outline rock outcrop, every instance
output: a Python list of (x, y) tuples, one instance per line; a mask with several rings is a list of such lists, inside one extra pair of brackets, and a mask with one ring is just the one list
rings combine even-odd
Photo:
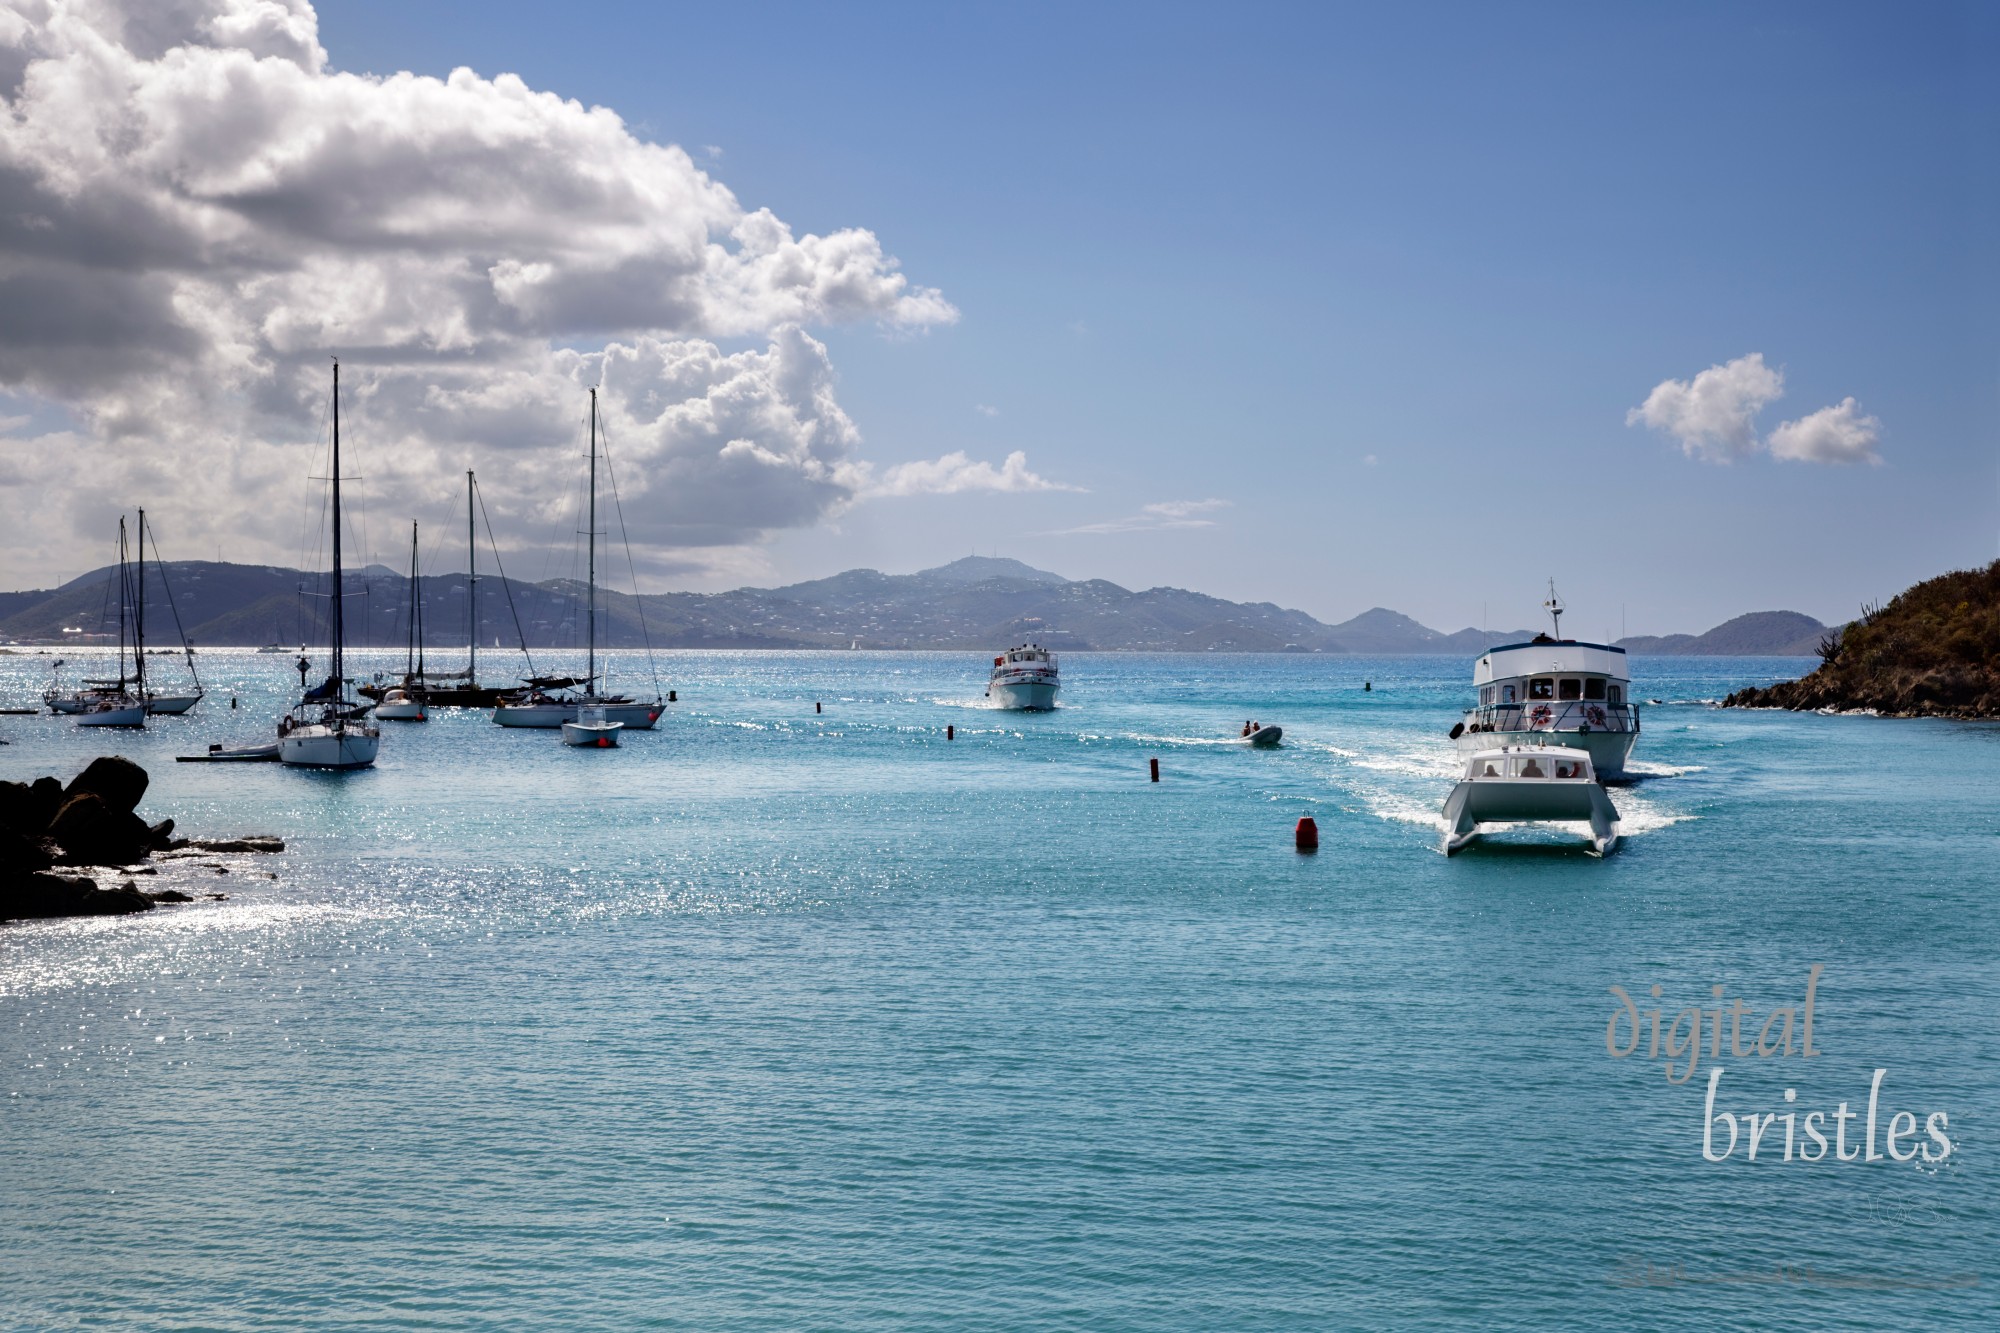
[(1738, 690), (1724, 700), (1724, 706), (1802, 709), (1870, 710), (1889, 716), (2000, 718), (2000, 560), (1983, 569), (1946, 574), (1911, 587), (1884, 606), (1865, 609), (1862, 617), (1821, 642), (1821, 666), (1800, 680)]

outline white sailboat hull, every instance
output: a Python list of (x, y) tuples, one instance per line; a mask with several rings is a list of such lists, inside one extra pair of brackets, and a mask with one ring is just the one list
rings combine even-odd
[(156, 715), (183, 715), (190, 711), (204, 696), (200, 693), (185, 695), (157, 695), (149, 696), (146, 706), (148, 713)]
[(74, 715), (86, 712), (93, 706), (93, 701), (87, 699), (71, 697), (60, 697), (47, 700), (51, 712), (60, 715)]
[(279, 739), (279, 758), (282, 763), (293, 766), (341, 770), (365, 768), (374, 765), (379, 749), (379, 734), (373, 728), (352, 726), (338, 728), (325, 724), (309, 724), (295, 729)]
[(578, 704), (573, 703), (557, 703), (514, 705), (502, 705), (495, 708), (491, 719), (502, 727), (554, 729), (577, 719)]
[(603, 703), (592, 706), (601, 708), (605, 721), (619, 723), (626, 729), (652, 730), (663, 710), (663, 705), (656, 703)]
[(132, 704), (127, 706), (98, 709), (90, 712), (77, 714), (77, 725), (89, 727), (116, 727), (139, 728), (144, 726), (146, 710), (143, 704)]

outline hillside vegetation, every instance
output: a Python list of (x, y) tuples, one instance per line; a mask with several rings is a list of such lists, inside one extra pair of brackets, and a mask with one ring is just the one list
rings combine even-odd
[(2000, 560), (1982, 569), (1949, 573), (1915, 585), (1881, 607), (1865, 608), (1862, 617), (1821, 643), (1822, 665), (1804, 678), (1763, 688), (1749, 688), (1728, 696), (1724, 705), (1797, 709), (1870, 709), (1895, 716), (2000, 717)]

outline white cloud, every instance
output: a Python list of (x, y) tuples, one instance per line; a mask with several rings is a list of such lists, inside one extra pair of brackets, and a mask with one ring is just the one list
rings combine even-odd
[(999, 408), (986, 404), (975, 404), (974, 409), (978, 414), (991, 418), (996, 418), (1000, 415)]
[[(748, 209), (679, 147), (642, 141), (616, 113), (534, 90), (514, 75), (360, 76), (331, 69), (306, 0), (6, 0), (0, 17), (0, 390), (76, 425), (54, 436), (0, 429), (7, 475), (32, 479), (0, 491), (0, 559), (19, 575), (96, 556), (111, 513), (141, 501), (197, 549), (221, 538), (244, 559), (292, 558), (332, 354), (342, 355), (364, 498), (411, 517), (468, 462), (482, 471), (490, 504), (526, 520), (562, 485), (585, 387), (600, 373), (632, 522), (661, 566), (835, 514), (870, 483), (856, 428), (838, 406), (824, 348), (806, 329), (859, 321), (906, 333), (952, 324), (959, 312), (935, 289), (913, 285), (867, 229), (801, 235), (766, 209)], [(973, 464), (960, 458), (956, 488), (1037, 489), (1024, 465)]]
[(1230, 507), (1233, 502), (1211, 498), (1202, 500), (1160, 502), (1144, 505), (1138, 514), (1051, 532), (1043, 535), (1104, 535), (1172, 529), (1192, 529), (1218, 526), (1215, 520), (1197, 516)]
[(1080, 488), (1051, 481), (1028, 470), (1024, 450), (1009, 453), (998, 470), (987, 461), (973, 461), (962, 451), (955, 451), (935, 460), (900, 463), (885, 470), (880, 480), (863, 486), (863, 498), (889, 497), (981, 491), (1005, 492), (1074, 491)]
[(1364, 466), (1374, 467), (1378, 465), (1379, 459), (1376, 454), (1371, 453), (1364, 456), (1361, 460)]
[(1665, 380), (1654, 388), (1641, 406), (1627, 412), (1627, 425), (1642, 424), (1675, 437), (1689, 456), (1712, 462), (1727, 462), (1754, 452), (1758, 442), (1754, 419), (1762, 408), (1783, 395), (1783, 372), (1766, 366), (1761, 353), (1753, 353), (1698, 373), (1691, 381)]
[(1881, 459), (1875, 448), (1879, 438), (1881, 423), (1876, 417), (1861, 414), (1855, 399), (1849, 395), (1838, 405), (1827, 407), (1795, 421), (1784, 422), (1771, 432), (1769, 444), (1773, 457), (1783, 460), (1838, 464), (1870, 463), (1879, 464)]

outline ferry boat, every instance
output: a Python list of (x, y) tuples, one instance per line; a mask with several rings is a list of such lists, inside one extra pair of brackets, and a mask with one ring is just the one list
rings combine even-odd
[(1584, 821), (1591, 827), (1591, 850), (1600, 857), (1614, 848), (1621, 834), (1619, 816), (1602, 786), (1596, 780), (1589, 754), (1565, 745), (1537, 744), (1521, 747), (1499, 747), (1479, 750), (1467, 757), (1461, 778), (1448, 797), (1442, 813), (1446, 828), (1442, 851), (1451, 856), (1479, 837), (1481, 824), (1509, 822)]
[(1630, 700), (1630, 676), (1624, 648), (1561, 638), (1560, 617), (1564, 609), (1551, 582), (1549, 599), (1543, 604), (1552, 616), (1554, 634), (1537, 634), (1531, 641), (1492, 647), (1476, 661), (1473, 673), (1479, 701), (1449, 733), (1459, 752), (1467, 755), (1504, 746), (1545, 744), (1566, 746), (1588, 752), (1598, 780), (1625, 780), (1626, 766), (1641, 729), (1639, 707)]
[(986, 695), (1000, 709), (1042, 711), (1054, 709), (1059, 687), (1058, 665), (1054, 654), (1036, 645), (1026, 644), (995, 657)]

